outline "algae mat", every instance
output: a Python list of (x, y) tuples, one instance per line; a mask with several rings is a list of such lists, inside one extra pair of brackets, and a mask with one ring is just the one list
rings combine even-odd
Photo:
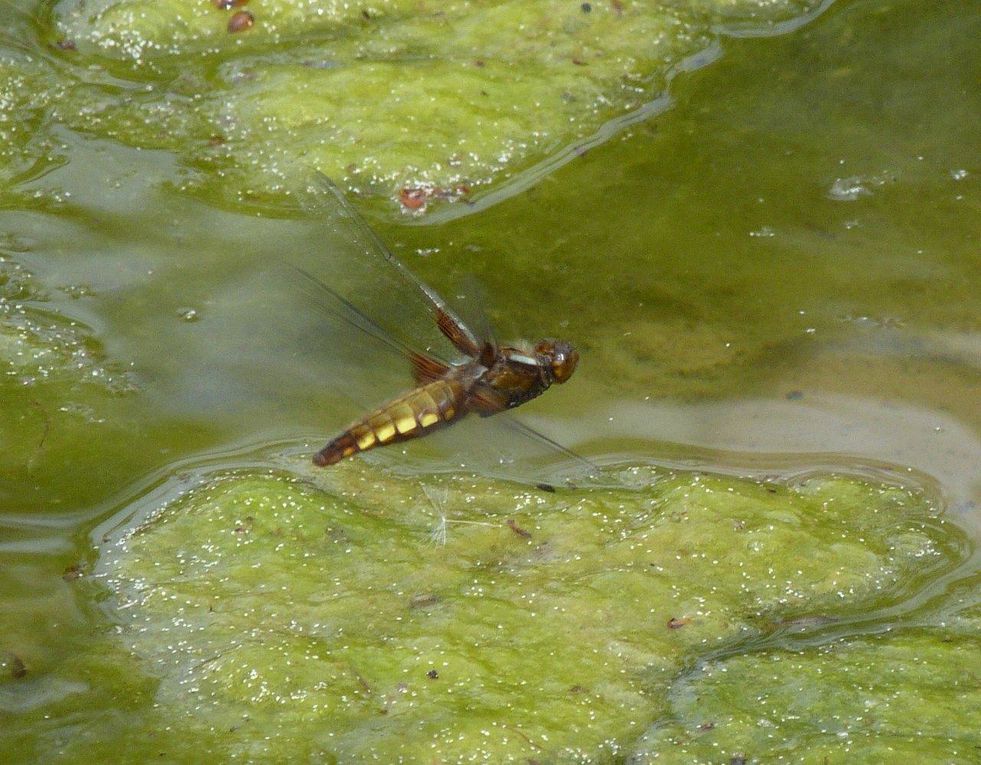
[(726, 32), (777, 33), (806, 20), (830, 3), (816, 0), (709, 0), (667, 3), (636, 0), (588, 3), (529, 0), (427, 3), (410, 0), (365, 3), (254, 1), (246, 12), (254, 22), (238, 34), (227, 31), (231, 13), (208, 2), (187, 3), (182, 0), (65, 0), (41, 20), (52, 52), (49, 60), (9, 52), (9, 74), (0, 75), (0, 114), (14, 143), (5, 153), (17, 159), (19, 143), (37, 129), (34, 120), (66, 124), (142, 147), (172, 149), (190, 169), (186, 182), (245, 197), (280, 193), (311, 165), (357, 190), (400, 198), (406, 210), (420, 211), (431, 199), (472, 199), (476, 192), (538, 164), (545, 170), (615, 133), (619, 125), (642, 118), (663, 106), (667, 83), (676, 70), (691, 66)]
[[(781, 679), (765, 670), (747, 686), (738, 672), (752, 677), (759, 660), (741, 654), (691, 678), (683, 672), (700, 659), (780, 646), (789, 634), (855, 630), (855, 621), (901, 602), (964, 559), (966, 542), (923, 495), (887, 484), (830, 476), (755, 482), (638, 467), (608, 470), (602, 486), (546, 491), (458, 475), (405, 480), (355, 461), (318, 474), (284, 470), (204, 473), (180, 497), (156, 507), (134, 530), (129, 514), (101, 566), (120, 605), (121, 637), (161, 681), (155, 695), (163, 723), (181, 727), (183, 737), (223, 758), (408, 761), (597, 761), (690, 751), (660, 744), (683, 729), (704, 754), (802, 752), (798, 699), (773, 691), (765, 707), (769, 725), (763, 736), (738, 701)], [(960, 711), (948, 720), (935, 713), (929, 734), (970, 753), (981, 718), (981, 690), (963, 673), (978, 649), (976, 634), (953, 643), (912, 637), (879, 639), (886, 651), (859, 644), (840, 650), (864, 675), (861, 697), (846, 706), (873, 704), (892, 745), (916, 734), (901, 696), (921, 693), (928, 674), (938, 710)], [(814, 719), (839, 712), (837, 694), (858, 692), (836, 648), (804, 650), (794, 666), (793, 678), (812, 698), (806, 705)], [(842, 748), (838, 730), (809, 722), (807, 748), (830, 753)], [(723, 682), (739, 686), (718, 691), (707, 706), (693, 702), (691, 686)], [(159, 757), (181, 759), (185, 744), (155, 742)], [(880, 672), (892, 678), (888, 685), (872, 682)]]

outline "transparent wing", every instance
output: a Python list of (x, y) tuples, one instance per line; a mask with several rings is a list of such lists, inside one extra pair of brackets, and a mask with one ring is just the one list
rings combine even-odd
[(600, 474), (598, 466), (590, 460), (512, 416), (501, 419), (503, 424), (514, 432), (535, 442), (542, 444), (547, 448), (561, 454), (572, 461), (580, 468), (586, 470), (586, 475), (592, 476)]
[[(309, 189), (308, 206), (314, 214), (320, 215), (346, 245), (343, 249), (324, 253), (322, 265), (301, 268), (325, 286), (332, 302), (369, 318), (373, 325), (406, 346), (445, 359), (482, 348), (491, 338), (484, 327), (478, 333), (433, 289), (419, 278), (397, 258), (348, 201), (341, 190), (328, 177), (318, 173)], [(445, 347), (451, 337), (452, 350)]]

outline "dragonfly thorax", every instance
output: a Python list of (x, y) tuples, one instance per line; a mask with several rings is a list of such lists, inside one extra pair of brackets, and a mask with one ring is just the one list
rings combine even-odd
[(518, 406), (540, 395), (554, 383), (564, 383), (574, 371), (579, 356), (571, 345), (563, 341), (542, 340), (533, 347), (498, 347), (494, 361), (483, 370), (471, 389), (469, 397), (469, 408), (485, 416)]

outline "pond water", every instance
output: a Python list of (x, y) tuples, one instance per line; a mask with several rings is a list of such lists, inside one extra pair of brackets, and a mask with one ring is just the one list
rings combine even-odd
[[(340, 337), (288, 263), (355, 292), (363, 282), (345, 265), (357, 253), (316, 200), (266, 196), (236, 205), (212, 185), (188, 183), (199, 170), (167, 148), (138, 147), (94, 130), (49, 125), (28, 137), (30, 117), (5, 135), (21, 153), (6, 165), (0, 203), (0, 395), (0, 745), (10, 761), (51, 761), (59, 756), (190, 761), (201, 746), (219, 756), (365, 759), (398, 751), (354, 717), (343, 719), (364, 738), (302, 748), (226, 748), (220, 737), (193, 724), (180, 674), (199, 679), (151, 638), (132, 636), (125, 607), (136, 604), (144, 634), (177, 617), (140, 601), (142, 569), (118, 549), (128, 530), (215, 476), (246, 476), (244, 492), (272, 492), (266, 476), (287, 476), (366, 503), (366, 515), (345, 529), (371, 559), (345, 572), (373, 592), (394, 574), (386, 562), (447, 580), (480, 566), (459, 549), (435, 562), (412, 530), (442, 502), (457, 522), (511, 518), (504, 503), (538, 481), (572, 482), (607, 497), (521, 500), (569, 516), (565, 533), (544, 513), (532, 516), (556, 549), (572, 550), (576, 528), (589, 562), (590, 517), (634, 504), (638, 487), (663, 484), (657, 502), (705, 473), (717, 492), (756, 497), (743, 479), (778, 485), (793, 495), (787, 514), (816, 512), (812, 497), (834, 497), (833, 475), (888, 488), (882, 503), (848, 484), (840, 494), (877, 513), (902, 505), (941, 565), (893, 561), (899, 582), (835, 609), (816, 596), (786, 618), (815, 618), (787, 639), (781, 626), (759, 643), (719, 626), (726, 644), (660, 646), (635, 667), (646, 693), (671, 697), (671, 709), (645, 706), (644, 692), (608, 705), (584, 750), (556, 755), (536, 739), (531, 754), (570, 760), (675, 757), (680, 761), (713, 761), (705, 752), (682, 755), (672, 719), (695, 719), (698, 683), (717, 683), (711, 662), (734, 656), (733, 672), (753, 677), (754, 651), (817, 647), (800, 662), (818, 674), (834, 641), (852, 640), (843, 655), (857, 667), (905, 650), (943, 667), (942, 641), (965, 641), (967, 657), (981, 638), (977, 543), (981, 527), (981, 297), (977, 13), (973, 2), (841, 1), (799, 29), (774, 37), (726, 35), (711, 52), (711, 65), (673, 77), (669, 106), (545, 174), (521, 176), (523, 190), (467, 215), (403, 216), (378, 199), (356, 204), (407, 266), (446, 295), (468, 292), (474, 274), (499, 337), (566, 337), (579, 347), (583, 359), (574, 379), (521, 410), (522, 420), (601, 467), (600, 478), (588, 479), (568, 457), (483, 420), (410, 446), (377, 451), (337, 478), (313, 475), (307, 457), (361, 409), (399, 391), (405, 374), (385, 349)], [(977, 675), (949, 704), (966, 721), (917, 751), (924, 761), (970, 762), (980, 749)], [(585, 622), (607, 606), (575, 588), (588, 575), (592, 593), (612, 571), (595, 562), (535, 584)], [(31, 13), (0, 38), (0, 55), (49, 57), (50, 18)], [(381, 517), (432, 476), (445, 476), (450, 492), (394, 527)], [(545, 651), (534, 627), (492, 616), (534, 638), (519, 655), (466, 656), (467, 662), (505, 662), (532, 676)], [(712, 727), (739, 716), (739, 694), (714, 690)], [(849, 534), (881, 534), (882, 549), (905, 549), (892, 530), (858, 524)], [(320, 511), (290, 495), (282, 500), (298, 523)], [(535, 701), (502, 694), (495, 702), (534, 717)], [(207, 589), (209, 577), (177, 567), (166, 576)], [(705, 549), (724, 551), (730, 526), (706, 531)], [(502, 543), (459, 533), (457, 539), (496, 556)], [(806, 734), (795, 732), (787, 761), (807, 761)], [(480, 724), (494, 727), (492, 691), (483, 688)], [(601, 640), (635, 650), (628, 625)], [(366, 646), (361, 659), (374, 670), (391, 657)], [(501, 604), (523, 602), (522, 587), (502, 584)], [(209, 496), (199, 507), (203, 518), (226, 520)], [(253, 691), (244, 680), (221, 690), (226, 700)], [(347, 693), (371, 695), (375, 680), (356, 679)], [(486, 759), (518, 757), (516, 749), (490, 747)], [(880, 647), (878, 636), (893, 630), (906, 642)], [(398, 312), (398, 298), (387, 292), (370, 297)], [(865, 571), (858, 552), (834, 565)], [(617, 708), (636, 716), (636, 729), (624, 728)], [(775, 507), (769, 524), (796, 524)], [(139, 742), (127, 756), (117, 750), (122, 737)], [(358, 625), (334, 616), (356, 643)], [(475, 500), (484, 509), (470, 517), (458, 510)], [(861, 761), (862, 747), (831, 753)], [(562, 654), (561, 667), (576, 667), (583, 657)], [(317, 710), (303, 708), (291, 724), (306, 722)], [(463, 756), (441, 740), (446, 762)], [(911, 746), (901, 731), (889, 746)]]

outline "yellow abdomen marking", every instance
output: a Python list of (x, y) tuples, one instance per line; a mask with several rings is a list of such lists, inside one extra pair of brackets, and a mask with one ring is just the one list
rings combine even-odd
[(365, 430), (363, 433), (357, 434), (353, 434), (355, 438), (359, 450), (363, 451), (369, 449), (375, 445), (376, 437), (373, 431), (369, 430)]
[(351, 426), (321, 450), (315, 459), (319, 465), (329, 465), (358, 452), (424, 435), (432, 428), (451, 421), (462, 413), (458, 405), (465, 398), (464, 386), (456, 380), (437, 380), (412, 391), (376, 410)]
[(399, 434), (404, 435), (411, 432), (417, 428), (418, 424), (416, 420), (416, 415), (411, 406), (407, 403), (401, 403), (392, 407), (390, 411), (395, 426)]
[(379, 442), (385, 444), (392, 440), (396, 434), (396, 430), (394, 424), (389, 421), (382, 424), (374, 425), (375, 430), (375, 434)]

